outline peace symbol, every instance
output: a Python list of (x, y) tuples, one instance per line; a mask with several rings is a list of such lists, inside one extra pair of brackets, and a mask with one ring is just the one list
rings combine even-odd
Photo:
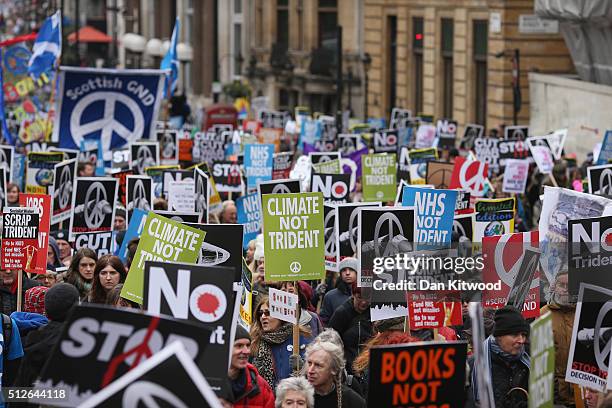
[[(520, 256), (514, 263), (512, 267), (507, 271), (504, 265), (504, 260), (508, 260), (509, 255), (504, 256), (504, 252), (508, 250), (512, 251), (518, 248), (523, 249), (525, 243), (529, 243), (530, 234), (522, 234), (522, 241), (516, 241), (516, 239), (512, 239), (513, 235), (508, 234), (506, 235), (502, 235), (498, 242), (495, 245), (494, 257), (495, 269), (497, 273), (504, 283), (510, 287), (514, 285), (517, 276), (523, 262), (524, 254), (524, 250), (523, 251)], [(538, 286), (538, 282), (534, 280), (530, 283), (530, 288), (534, 288)], [(531, 263), (535, 259), (540, 259), (532, 258)]]
[(149, 200), (147, 198), (146, 191), (142, 180), (136, 180), (134, 185), (133, 202), (133, 208), (139, 208), (145, 210), (150, 210)]
[(452, 231), (460, 237), (467, 237), (467, 234), (463, 226), (458, 220), (454, 220), (453, 223)]
[(351, 173), (350, 182), (350, 189), (352, 192), (355, 188), (356, 182), (357, 164), (353, 161), (347, 158), (341, 158), (340, 160), (340, 164), (342, 169), (346, 166), (350, 168)]
[(64, 166), (61, 172), (60, 177), (58, 193), (58, 200), (60, 209), (65, 209), (71, 200), (72, 190), (72, 177), (69, 166)]
[[(398, 231), (398, 235), (403, 236), (403, 228), (399, 220), (395, 214), (389, 213), (384, 213), (378, 220), (375, 226), (375, 229), (373, 241), (375, 253), (376, 257), (386, 257), (393, 254), (388, 253), (392, 250), (392, 245), (389, 245), (394, 237), (394, 225), (396, 226)], [(380, 234), (384, 221), (388, 221), (388, 241), (384, 251), (381, 256), (380, 252), (382, 241)]]
[[(144, 128), (145, 124), (143, 114), (136, 101), (126, 95), (115, 92), (94, 92), (85, 96), (75, 105), (70, 118), (70, 132), (76, 145), (79, 146), (84, 137), (95, 132), (101, 131), (101, 137), (104, 151), (110, 151), (113, 132), (127, 142), (136, 140), (143, 136)], [(103, 117), (89, 122), (83, 123), (82, 117), (87, 108), (98, 101), (104, 101)], [(129, 129), (122, 123), (115, 119), (115, 108), (118, 103), (123, 104), (130, 112), (133, 118), (133, 129)]]
[(165, 159), (171, 158), (173, 157), (175, 152), (174, 137), (169, 133), (164, 133), (161, 140), (162, 146), (163, 146), (162, 155)]
[(127, 387), (123, 395), (122, 402), (122, 406), (126, 408), (135, 408), (143, 406), (149, 408), (156, 408), (160, 406), (159, 402), (163, 401), (169, 405), (179, 408), (189, 408), (183, 401), (170, 391), (159, 384), (147, 381), (137, 381)]
[(196, 185), (196, 212), (200, 213), (206, 210), (206, 201), (205, 181), (204, 177), (199, 176), (195, 179), (197, 180)]
[(594, 349), (596, 361), (598, 365), (601, 370), (608, 370), (608, 365), (605, 361), (610, 354), (612, 346), (612, 339), (608, 339), (608, 341), (602, 350), (601, 348), (600, 341), (602, 326), (603, 321), (606, 316), (612, 309), (612, 300), (605, 303), (600, 310), (597, 318), (594, 330)]
[[(334, 232), (335, 222), (334, 218), (336, 214), (336, 209), (332, 209), (324, 218), (324, 223), (326, 231), (332, 230), (331, 231), (330, 237), (326, 240), (325, 245), (325, 256), (335, 256), (336, 252), (336, 237)], [(328, 224), (331, 224), (331, 227), (328, 227)]]
[(143, 174), (145, 168), (150, 167), (155, 165), (155, 160), (152, 153), (148, 146), (140, 146), (137, 151), (136, 159), (137, 167), (139, 174)]
[[(485, 180), (484, 179), (484, 168), (486, 163), (482, 162), (465, 162), (460, 169), (459, 177), (461, 186), (469, 192), (476, 196), (480, 195), (484, 187)], [(478, 169), (475, 174), (468, 179), (466, 179), (468, 169), (472, 168), (477, 163)]]
[(282, 194), (291, 193), (290, 189), (284, 184), (278, 184), (273, 187), (271, 194)]
[(360, 207), (356, 207), (351, 213), (349, 217), (349, 234), (350, 242), (352, 253), (356, 253), (357, 243), (357, 231), (356, 233), (357, 223), (358, 219), (357, 218), (358, 212), (359, 214)]
[(612, 195), (612, 170), (607, 168), (608, 169), (604, 169), (600, 175), (599, 184), (599, 189), (598, 193), (604, 195)]
[(289, 267), (291, 272), (294, 273), (298, 273), (300, 272), (302, 267), (300, 263), (296, 261), (292, 261)]
[[(87, 226), (92, 229), (99, 228), (104, 221), (106, 214), (104, 214), (103, 208), (100, 204), (104, 201), (108, 202), (106, 192), (101, 182), (95, 182), (88, 187), (85, 198), (85, 218)], [(94, 205), (91, 209), (89, 205), (92, 201)]]

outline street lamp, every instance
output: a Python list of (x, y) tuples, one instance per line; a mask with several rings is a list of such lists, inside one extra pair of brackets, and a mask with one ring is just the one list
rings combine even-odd
[(368, 119), (368, 87), (369, 83), (368, 72), (371, 65), (372, 61), (370, 54), (366, 52), (362, 57), (361, 61), (364, 67), (364, 114), (365, 118), (364, 122), (367, 123)]
[(135, 64), (137, 68), (140, 68), (140, 58), (142, 54), (145, 50), (147, 45), (146, 39), (142, 36), (138, 34), (132, 33), (125, 33), (122, 38), (122, 43), (126, 51), (128, 51), (132, 54), (136, 55), (137, 64)]
[[(511, 56), (511, 61), (513, 65), (512, 72), (513, 101), (513, 119), (514, 125), (518, 125), (518, 113), (520, 112), (522, 104), (522, 98), (520, 84), (520, 51), (518, 48), (513, 50), (513, 52), (510, 56)], [(494, 55), (497, 58), (501, 58), (509, 55), (512, 51), (508, 50), (509, 51), (502, 51)]]
[(176, 48), (178, 60), (182, 63), (183, 67), (183, 95), (186, 96), (187, 94), (187, 78), (188, 74), (187, 69), (187, 64), (193, 60), (193, 49), (190, 44), (184, 43), (179, 43)]
[(153, 66), (159, 66), (159, 62), (163, 56), (162, 41), (157, 38), (151, 38), (147, 43), (145, 49), (145, 54), (153, 57)]

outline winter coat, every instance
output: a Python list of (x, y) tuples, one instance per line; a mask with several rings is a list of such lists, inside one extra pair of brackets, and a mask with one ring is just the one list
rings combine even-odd
[(323, 304), (321, 308), (320, 314), (320, 318), (324, 325), (328, 325), (331, 318), (334, 313), (346, 300), (350, 298), (351, 294), (350, 288), (344, 281), (340, 279), (337, 284), (336, 288), (331, 290), (327, 293), (325, 295), (323, 299)]
[[(237, 379), (232, 381), (232, 388), (234, 392), (234, 407), (265, 408), (274, 408), (275, 399), (274, 394), (268, 383), (259, 374), (257, 370), (253, 365), (249, 363), (241, 374)], [(235, 392), (238, 388), (239, 392)]]
[(63, 322), (51, 321), (46, 325), (41, 327), (29, 333), (23, 345), (24, 351), (24, 356), (15, 382), (15, 386), (24, 387), (32, 387), (34, 382), (40, 374), (43, 367), (51, 353), (52, 350), (58, 341), (62, 331), (63, 326)]
[[(342, 407), (359, 408), (366, 408), (366, 402), (359, 394), (348, 387), (342, 386)], [(314, 408), (338, 408), (338, 396), (335, 389), (330, 393), (323, 396), (315, 393), (315, 401)]]
[(334, 313), (327, 326), (337, 331), (340, 335), (344, 344), (344, 349), (347, 371), (352, 374), (352, 368), (353, 362), (360, 352), (360, 347), (372, 337), (372, 328), (369, 309), (362, 313), (358, 313), (353, 306), (353, 298), (349, 297)]
[[(292, 369), (290, 362), (290, 357), (293, 353), (293, 336), (289, 336), (283, 343), (276, 344), (271, 346), (273, 364), (273, 368), (276, 375), (276, 384), (274, 384), (274, 388), (276, 388), (277, 384), (283, 379), (291, 377)], [(313, 337), (305, 337), (300, 334), (300, 349), (299, 353), (302, 358), (304, 357), (306, 346), (312, 341)]]
[(552, 316), (553, 335), (555, 351), (554, 395), (554, 400), (556, 404), (570, 405), (574, 405), (574, 394), (572, 385), (565, 381), (567, 363), (572, 336), (572, 331), (575, 313), (575, 306), (562, 306), (552, 303), (541, 308), (541, 315), (550, 311)]
[[(1, 308), (0, 312), (9, 315), (17, 310), (17, 278), (16, 276), (14, 282), (11, 287), (7, 286), (0, 286), (0, 304)], [(26, 290), (36, 286), (40, 286), (37, 282), (26, 277), (25, 273), (22, 280), (22, 299), (25, 299), (25, 294)]]

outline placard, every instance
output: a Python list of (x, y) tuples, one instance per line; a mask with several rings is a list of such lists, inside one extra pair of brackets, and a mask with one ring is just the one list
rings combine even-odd
[(38, 247), (39, 217), (38, 210), (34, 208), (10, 207), (3, 208), (2, 227), (2, 270), (17, 270), (32, 269), (35, 264), (40, 250)]
[(380, 153), (382, 154), (371, 154), (362, 156), (362, 183), (363, 197), (364, 201), (392, 201), (395, 199), (396, 187), (396, 154)]
[(297, 295), (280, 290), (269, 288), (269, 301), (270, 317), (293, 324), (297, 324), (297, 309), (299, 301)]

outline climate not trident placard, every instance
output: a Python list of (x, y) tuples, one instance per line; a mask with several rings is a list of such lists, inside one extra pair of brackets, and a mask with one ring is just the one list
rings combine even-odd
[(323, 194), (319, 193), (264, 194), (262, 201), (265, 266), (265, 281), (276, 281), (317, 280), (323, 278), (325, 273), (324, 234), (324, 222), (323, 213), (324, 207)]

